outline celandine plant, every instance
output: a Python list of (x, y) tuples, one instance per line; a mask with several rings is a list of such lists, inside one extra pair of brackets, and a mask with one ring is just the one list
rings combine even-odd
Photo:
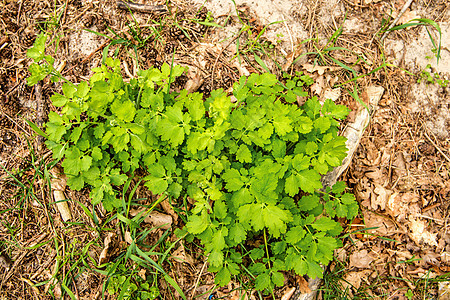
[[(163, 194), (176, 199), (189, 196), (195, 203), (190, 211), (185, 230), (201, 240), (208, 259), (210, 271), (216, 272), (216, 284), (225, 285), (243, 269), (256, 276), (255, 289), (270, 291), (284, 283), (283, 271), (293, 270), (297, 275), (322, 276), (321, 264), (327, 264), (332, 258), (333, 252), (340, 244), (339, 235), (343, 229), (332, 217), (353, 218), (357, 214), (358, 206), (353, 195), (345, 192), (345, 184), (340, 182), (324, 190), (321, 181), (321, 176), (340, 164), (346, 155), (345, 138), (338, 135), (339, 121), (347, 116), (348, 109), (328, 99), (322, 106), (315, 97), (308, 99), (301, 107), (296, 104), (297, 96), (307, 96), (302, 87), (313, 84), (311, 78), (305, 75), (287, 79), (282, 85), (273, 74), (253, 74), (248, 77), (241, 77), (233, 86), (234, 103), (222, 89), (211, 91), (211, 96), (204, 101), (202, 93), (170, 92), (170, 84), (186, 70), (178, 66), (163, 65), (161, 70), (151, 69), (139, 72), (139, 77), (126, 84), (121, 75), (119, 61), (107, 57), (106, 64), (94, 69), (94, 74), (89, 81), (76, 84), (65, 82), (62, 86), (63, 94), (55, 94), (51, 98), (54, 105), (61, 108), (60, 113), (50, 112), (46, 126), (47, 146), (52, 150), (55, 159), (61, 159), (70, 187), (76, 191), (88, 186), (93, 204), (102, 203), (108, 211), (121, 206), (117, 190), (139, 168), (146, 171), (145, 184), (154, 194)], [(53, 58), (44, 55), (45, 37), (39, 37), (34, 47), (27, 53), (36, 61), (30, 68), (29, 85), (33, 84), (49, 75), (56, 80), (61, 76), (53, 69)]]

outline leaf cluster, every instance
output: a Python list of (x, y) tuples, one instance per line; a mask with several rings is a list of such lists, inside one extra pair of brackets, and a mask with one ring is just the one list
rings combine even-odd
[(297, 97), (307, 97), (304, 87), (311, 84), (311, 78), (303, 74), (287, 79), (282, 85), (273, 74), (253, 74), (248, 77), (241, 77), (233, 86), (234, 103), (223, 89), (211, 91), (211, 96), (205, 99), (201, 93), (173, 92), (169, 85), (186, 70), (181, 67), (164, 64), (160, 69), (140, 70), (138, 78), (125, 83), (121, 75), (120, 61), (107, 58), (104, 65), (93, 69), (94, 73), (90, 80), (76, 85), (68, 82), (62, 85), (63, 94), (55, 94), (50, 98), (61, 113), (51, 112), (46, 126), (47, 146), (52, 150), (55, 159), (61, 159), (70, 187), (76, 191), (88, 186), (93, 204), (101, 203), (108, 211), (122, 206), (117, 190), (139, 169), (146, 171), (145, 184), (153, 194), (164, 194), (175, 199), (187, 196), (193, 204), (185, 230), (202, 241), (211, 271), (217, 272), (216, 283), (226, 285), (234, 274), (249, 272), (255, 276), (255, 289), (271, 291), (275, 285), (282, 286), (284, 279), (283, 271), (294, 271), (297, 275), (322, 276), (321, 264), (327, 264), (332, 258), (333, 250), (339, 246), (340, 224), (331, 218), (337, 217), (353, 218), (358, 213), (354, 195), (345, 192), (345, 186), (342, 182), (322, 192), (321, 176), (340, 164), (346, 155), (345, 138), (338, 136), (339, 121), (347, 116), (348, 109), (327, 99), (322, 105), (315, 97), (309, 98), (301, 107), (297, 103)]

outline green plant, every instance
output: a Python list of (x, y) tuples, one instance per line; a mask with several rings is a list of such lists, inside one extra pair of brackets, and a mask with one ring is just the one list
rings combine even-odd
[(138, 275), (138, 271), (135, 269), (128, 269), (125, 263), (119, 260), (117, 264), (110, 264), (107, 271), (111, 274), (107, 281), (107, 285), (106, 289), (109, 295), (116, 295), (118, 300), (132, 300), (152, 300), (160, 296), (158, 287)]
[(449, 83), (449, 79), (442, 79), (438, 73), (432, 73), (430, 69), (431, 69), (431, 65), (429, 63), (426, 67), (418, 76), (419, 77), (417, 81), (419, 83), (423, 81), (424, 79), (427, 84), (437, 84), (442, 87), (447, 87)]
[[(322, 106), (315, 96), (299, 107), (296, 103), (298, 96), (308, 96), (303, 88), (313, 83), (310, 77), (300, 74), (279, 83), (275, 75), (268, 73), (241, 78), (233, 85), (234, 104), (222, 89), (211, 91), (211, 96), (204, 101), (201, 93), (172, 92), (169, 85), (186, 70), (182, 67), (163, 64), (161, 70), (151, 69), (139, 72), (139, 78), (124, 83), (120, 71), (120, 61), (106, 58), (106, 65), (93, 69), (94, 74), (89, 81), (76, 84), (65, 82), (62, 86), (63, 94), (56, 94), (51, 97), (53, 104), (61, 109), (61, 113), (50, 112), (46, 128), (47, 145), (57, 160), (61, 159), (70, 187), (76, 191), (88, 186), (93, 204), (102, 203), (107, 210), (123, 207), (119, 189), (139, 168), (148, 173), (142, 179), (153, 194), (163, 194), (174, 199), (189, 198), (195, 202), (190, 211), (185, 230), (190, 236), (200, 238), (212, 272), (216, 272), (216, 284), (226, 285), (234, 274), (243, 273), (255, 278), (255, 289), (271, 292), (275, 285), (283, 285), (284, 279), (283, 271), (293, 271), (299, 275), (322, 276), (321, 264), (326, 264), (333, 258), (333, 250), (340, 246), (339, 235), (343, 229), (334, 217), (351, 218), (357, 215), (358, 206), (353, 195), (345, 192), (346, 187), (343, 181), (323, 190), (321, 176), (340, 164), (346, 155), (345, 138), (338, 136), (339, 120), (346, 117), (349, 109), (328, 99)], [(32, 64), (31, 78), (44, 78), (48, 71), (38, 74)], [(29, 53), (41, 52), (42, 43), (38, 43)], [(149, 257), (134, 245), (134, 251), (142, 257)], [(37, 57), (48, 62), (43, 54)]]

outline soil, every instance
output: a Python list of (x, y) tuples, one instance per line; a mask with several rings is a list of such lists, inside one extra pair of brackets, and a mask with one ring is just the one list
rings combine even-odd
[[(55, 110), (49, 98), (62, 87), (44, 79), (40, 93), (25, 83), (31, 61), (25, 54), (40, 32), (48, 32), (52, 41), (47, 50), (53, 56), (62, 73), (71, 81), (87, 80), (92, 73), (91, 69), (101, 64), (103, 53), (121, 58), (124, 78), (134, 78), (138, 68), (159, 67), (165, 62), (189, 66), (189, 72), (174, 83), (173, 88), (196, 90), (208, 96), (212, 89), (222, 88), (227, 91), (240, 76), (268, 69), (281, 77), (283, 71), (290, 73), (303, 70), (316, 80), (309, 93), (322, 99), (329, 98), (352, 109), (349, 123), (368, 101), (368, 89), (382, 86), (385, 91), (376, 107), (349, 167), (342, 177), (356, 195), (362, 212), (351, 224), (342, 223), (348, 235), (334, 262), (326, 267), (325, 275), (340, 271), (344, 278), (336, 283), (348, 291), (348, 298), (366, 297), (398, 299), (444, 299), (448, 286), (439, 282), (448, 281), (450, 266), (449, 206), (450, 200), (450, 86), (444, 82), (450, 78), (450, 3), (445, 0), (415, 0), (397, 23), (403, 24), (414, 18), (428, 18), (440, 25), (441, 35), (431, 26), (415, 26), (390, 32), (382, 43), (380, 30), (397, 16), (406, 1), (352, 0), (313, 1), (309, 0), (219, 1), (169, 1), (167, 13), (132, 13), (118, 9), (115, 1), (65, 0), (48, 1), (24, 0), (20, 1), (0, 0), (0, 299), (51, 299), (60, 296), (67, 287), (79, 299), (100, 299), (106, 276), (95, 268), (106, 247), (108, 234), (113, 233), (105, 259), (111, 261), (126, 249), (126, 236), (116, 228), (118, 220), (109, 221), (111, 216), (100, 207), (92, 208), (87, 190), (76, 192), (64, 189), (73, 218), (71, 223), (64, 223), (47, 184), (51, 155), (25, 120), (40, 124), (45, 122), (48, 111)], [(171, 254), (179, 259), (163, 265), (188, 296), (206, 300), (215, 287), (213, 274), (206, 271), (200, 248), (178, 243)], [(286, 285), (275, 292), (277, 300), (294, 287), (302, 292), (298, 278), (286, 273)], [(216, 298), (237, 299), (238, 282), (215, 291)], [(107, 224), (109, 231), (91, 230), (96, 226), (82, 207), (90, 207), (102, 224)], [(161, 212), (174, 218), (173, 229), (183, 226), (169, 206), (159, 208)], [(165, 232), (160, 229), (148, 237), (148, 245), (157, 241)], [(337, 47), (323, 60), (316, 53), (330, 47)], [(418, 82), (422, 70), (431, 75), (436, 80)], [(121, 36), (123, 41), (109, 47), (110, 40), (104, 36)], [(151, 198), (140, 186), (135, 194), (140, 198)], [(171, 298), (161, 281), (161, 299)], [(348, 93), (356, 88), (361, 102)], [(438, 63), (435, 55), (440, 41), (440, 58)], [(342, 64), (353, 69), (356, 75), (343, 68)], [(326, 287), (317, 296), (326, 297)], [(212, 21), (221, 26), (208, 26)], [(71, 260), (61, 260), (69, 254)], [(260, 57), (264, 66), (254, 57)]]

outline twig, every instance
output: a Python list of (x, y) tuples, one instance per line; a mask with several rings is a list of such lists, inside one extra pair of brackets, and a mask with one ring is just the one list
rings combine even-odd
[(207, 260), (206, 258), (205, 262), (202, 267), (198, 276), (194, 285), (194, 287), (191, 295), (192, 295), (190, 299), (192, 300), (194, 298), (195, 294), (195, 292), (199, 283), (200, 279), (205, 268), (207, 264)]
[(222, 49), (217, 56), (217, 57), (214, 63), (211, 75), (211, 90), (214, 90), (214, 75), (217, 64), (220, 58), (223, 53), (236, 39), (240, 37), (243, 32), (244, 31), (240, 30), (239, 34), (238, 34)]
[[(0, 287), (11, 277), (15, 268), (18, 264), (20, 264), (24, 257), (28, 254), (28, 250), (25, 250), (24, 248), (24, 250), (16, 260), (15, 260), (13, 265), (8, 272), (8, 273), (5, 274), (0, 284)], [(29, 249), (34, 247), (44, 239), (47, 235), (46, 233), (45, 233), (40, 236), (32, 243), (26, 248)]]
[(144, 13), (156, 13), (160, 14), (165, 13), (168, 11), (166, 6), (164, 5), (148, 5), (129, 2), (121, 1), (117, 1), (117, 8), (129, 11), (128, 10)]
[(381, 38), (382, 43), (383, 42), (387, 35), (390, 31), (397, 23), (398, 21), (405, 12), (409, 7), (413, 1), (414, 0), (408, 0), (408, 2), (406, 2), (398, 15), (391, 24), (385, 32)]
[(96, 52), (102, 49), (108, 45), (111, 41), (109, 40), (105, 42), (92, 52), (78, 64), (73, 65), (72, 67), (62, 73), (62, 75), (66, 74), (74, 69), (77, 65), (82, 64), (89, 60)]
[(440, 149), (436, 143), (435, 144), (426, 132), (424, 132), (424, 133), (427, 138), (438, 151), (438, 152), (442, 154), (445, 159), (449, 162), (450, 162), (450, 158)]

